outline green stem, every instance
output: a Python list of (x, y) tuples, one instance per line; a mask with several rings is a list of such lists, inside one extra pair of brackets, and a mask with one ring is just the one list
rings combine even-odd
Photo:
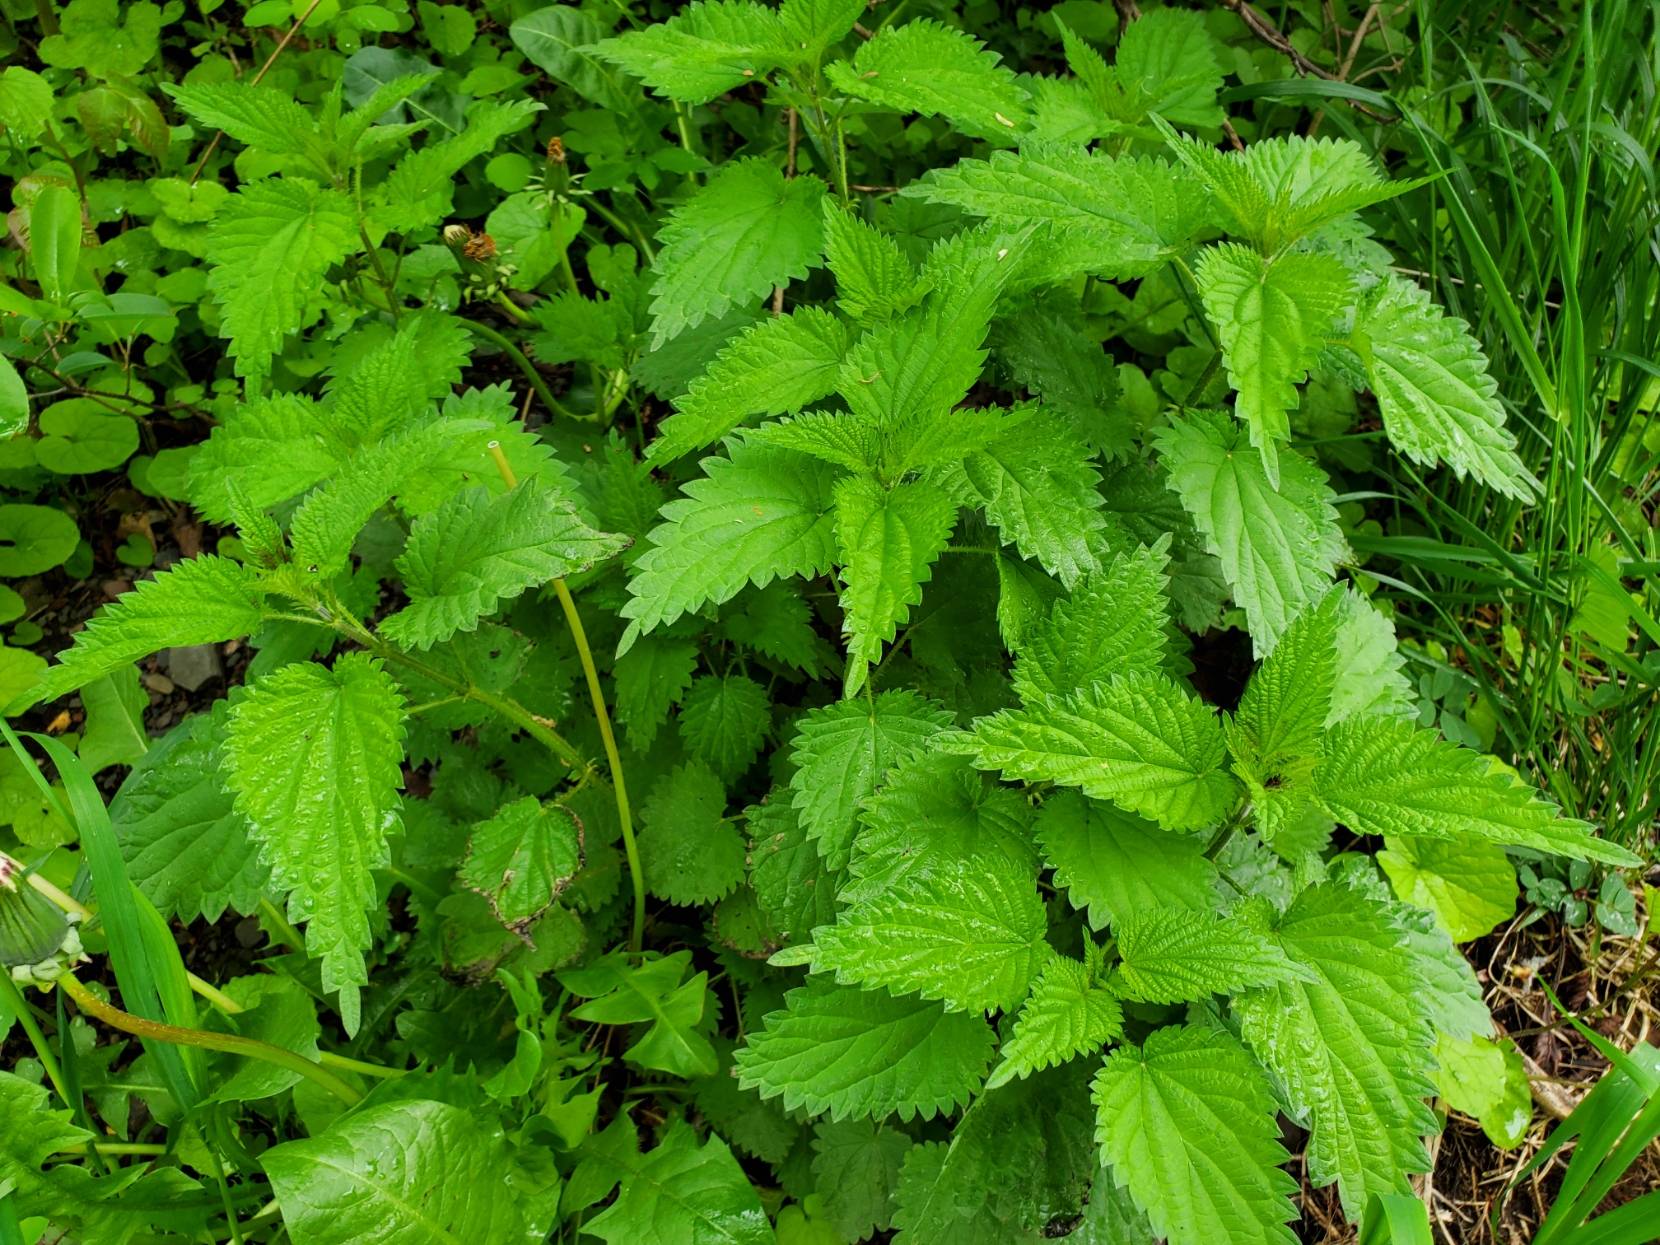
[(465, 324), (475, 333), (501, 350), (516, 364), (549, 411), (560, 418), (592, 422), (592, 417), (575, 414), (564, 407), (554, 396), (541, 376), (523, 353), (507, 338), (495, 329), (474, 320), (463, 320)]
[(20, 990), (7, 971), (0, 969), (0, 995), (15, 1014), (54, 1088), (65, 1104), (73, 1109), (74, 1104), (67, 1090), (57, 1059), (34, 1018)]
[(295, 1052), (254, 1039), (171, 1025), (133, 1016), (98, 998), (69, 972), (58, 978), (58, 983), (83, 1012), (114, 1028), (138, 1037), (213, 1050), (259, 1060), (293, 1071), (317, 1084), (350, 1106), (356, 1105), (363, 1095), (315, 1062)]
[(157, 1143), (130, 1143), (95, 1141), (89, 1144), (84, 1143), (68, 1146), (56, 1151), (61, 1154), (85, 1154), (90, 1149), (101, 1155), (126, 1156), (159, 1156), (169, 1152), (167, 1146)]
[[(637, 953), (642, 949), (645, 906), (645, 893), (623, 768), (594, 659), (578, 609), (564, 579), (555, 577), (553, 585), (578, 652), (607, 759), (633, 890), (633, 916), (629, 951)], [(498, 443), (491, 442), (489, 448), (499, 473), (510, 489), (517, 487), (517, 478)]]
[(284, 914), (268, 899), (262, 897), (259, 902), (260, 909), (275, 927), (277, 939), (292, 950), (304, 954), (304, 940), (296, 928), (289, 922)]

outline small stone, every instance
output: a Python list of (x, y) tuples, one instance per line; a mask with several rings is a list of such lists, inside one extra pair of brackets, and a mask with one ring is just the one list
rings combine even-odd
[(164, 675), (157, 672), (148, 672), (143, 675), (141, 680), (145, 687), (160, 695), (169, 695), (176, 689), (174, 683)]
[(221, 678), (224, 672), (222, 659), (217, 645), (207, 644), (172, 648), (166, 654), (168, 674), (174, 683), (193, 693), (210, 681)]

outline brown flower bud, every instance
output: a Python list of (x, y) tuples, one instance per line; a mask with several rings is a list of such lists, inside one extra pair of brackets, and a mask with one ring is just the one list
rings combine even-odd
[(555, 164), (562, 165), (566, 163), (566, 152), (562, 137), (555, 136), (548, 139), (546, 151), (548, 161)]
[(463, 255), (470, 261), (482, 263), (493, 259), (497, 253), (497, 248), (493, 238), (487, 233), (481, 231), (472, 235), (463, 248)]

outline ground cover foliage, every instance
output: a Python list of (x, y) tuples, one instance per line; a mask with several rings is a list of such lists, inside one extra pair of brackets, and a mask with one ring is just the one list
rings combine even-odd
[[(0, 79), (12, 246), (1, 254), (1, 694), (0, 855), (0, 1241), (1036, 1242), (1295, 1242), (1342, 1224), (1372, 1240), (1429, 1240), (1421, 1193), (1449, 1115), (1498, 1154), (1529, 1140), (1533, 1057), (1497, 1026), (1464, 945), (1544, 916), (1641, 948), (1649, 753), (1594, 781), (1617, 711), (1653, 701), (1653, 277), (1622, 281), (1619, 320), (1529, 320), (1566, 296), (1512, 280), (1496, 313), (1440, 267), (1449, 229), (1492, 289), (1520, 260), (1474, 249), (1462, 128), (1481, 106), (1402, 72), (1399, 98), (1357, 82), (1445, 33), (1406, 9), (1350, 17), (1346, 59), (1325, 70), (1318, 11), (1281, 28), (1253, 9), (714, 0), (680, 6), (382, 3), (136, 4), (5, 5), (12, 56)], [(1654, 1061), (1587, 1030), (1615, 1071), (1580, 1120), (1624, 1162), (1569, 1181), (1549, 1239), (1571, 1239), (1653, 1135)], [(1581, 177), (1580, 238), (1626, 183)], [(1546, 603), (1526, 606), (1486, 573), (1510, 561), (1538, 581)], [(1597, 518), (1582, 515), (1580, 440), (1595, 443)], [(1639, 166), (1596, 104), (1600, 160)], [(1640, 1241), (1646, 1198), (1595, 1239)]]

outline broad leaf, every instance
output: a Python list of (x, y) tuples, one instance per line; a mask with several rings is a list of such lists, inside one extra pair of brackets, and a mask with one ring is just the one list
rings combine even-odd
[(1125, 1187), (1169, 1245), (1212, 1245), (1216, 1242), (1291, 1245), (1297, 1239), (1285, 1224), (1297, 1217), (1291, 1197), (1297, 1186), (1279, 1167), (1289, 1157), (1278, 1141), (1275, 1105), (1266, 1078), (1240, 1045), (1226, 1032), (1170, 1025), (1152, 1032), (1141, 1047), (1124, 1047), (1112, 1054), (1093, 1084), (1098, 1114), (1097, 1136), (1114, 1180)]
[(883, 649), (922, 598), (921, 587), (931, 576), (931, 567), (944, 548), (957, 518), (957, 507), (953, 500), (921, 482), (903, 483), (887, 489), (868, 477), (849, 477), (835, 488), (836, 534), (844, 583), (841, 598), (849, 650), (845, 694), (856, 694), (864, 684), (869, 664), (879, 660)]
[[(447, 1103), (416, 1099), (382, 1104), (345, 1116), (319, 1135), (274, 1146), (260, 1157), (290, 1236), (299, 1245), (321, 1245), (346, 1240), (396, 1242), (518, 1241), (547, 1232), (552, 1218), (554, 1190), (540, 1189), (518, 1169), (511, 1146), (485, 1116)], [(503, 1183), (519, 1188), (515, 1196), (500, 1196)]]
[(368, 910), (379, 903), (372, 871), (388, 861), (387, 836), (397, 823), (403, 752), (404, 704), (395, 684), (374, 659), (358, 652), (341, 658), (331, 669), (307, 662), (292, 663), (257, 683), (232, 710), (223, 748), (237, 810), (248, 819), (277, 889), (286, 896), (289, 918), (306, 924), (307, 951), (322, 961), (323, 988), (339, 992), (341, 1017), (349, 1033), (357, 1031), (358, 989), (369, 981), (363, 954), (372, 941)]
[(676, 404), (677, 413), (664, 420), (646, 454), (650, 461), (664, 463), (714, 444), (753, 415), (774, 415), (797, 411), (834, 389), (839, 369), (850, 342), (846, 327), (825, 310), (805, 306), (788, 315), (769, 318), (749, 328), (723, 349)]
[(810, 962), (816, 971), (833, 972), (840, 983), (882, 987), (944, 1001), (949, 1010), (1009, 1010), (1023, 998), (1032, 977), (1052, 953), (1044, 938), (1047, 925), (1044, 906), (1031, 874), (1007, 866), (987, 868), (988, 861), (974, 860), (953, 870), (937, 869), (842, 911), (834, 924), (814, 929), (812, 946), (788, 951), (791, 962)]
[(1567, 817), (1502, 762), (1444, 740), (1434, 732), (1396, 718), (1356, 718), (1334, 725), (1326, 734), (1314, 781), (1320, 799), (1337, 819), (1362, 834), (1486, 841), (1625, 866), (1639, 863), (1626, 849), (1596, 837), (1588, 823)]
[(574, 574), (618, 553), (628, 543), (625, 537), (593, 531), (567, 503), (553, 496), (540, 481), (532, 477), (500, 497), (480, 488), (461, 493), (436, 511), (414, 523), (407, 547), (397, 563), (410, 604), (381, 623), (382, 633), (403, 644), (426, 649), (460, 631), (471, 631), (505, 599), (512, 599), (533, 586)]
[(1216, 326), (1229, 376), (1238, 394), (1236, 415), (1247, 423), (1252, 444), (1260, 450), (1269, 482), (1278, 488), (1278, 444), (1291, 436), (1288, 413), (1298, 402), (1296, 386), (1304, 380), (1325, 344), (1326, 336), (1351, 294), (1351, 280), (1342, 265), (1331, 257), (1314, 253), (1292, 253), (1270, 261), (1244, 245), (1222, 244), (1206, 250), (1198, 263), (1197, 282), (1205, 310)]
[(96, 615), (44, 677), (37, 691), (50, 700), (163, 648), (214, 643), (248, 635), (258, 629), (265, 619), (254, 574), (241, 564), (212, 554), (185, 560), (133, 588)]
[(1235, 598), (1246, 614), (1254, 647), (1259, 655), (1269, 652), (1300, 609), (1325, 594), (1336, 567), (1347, 551), (1332, 503), (1333, 495), (1320, 469), (1294, 451), (1280, 455), (1280, 487), (1271, 485), (1258, 455), (1242, 452), (1240, 428), (1225, 415), (1217, 412), (1195, 412), (1175, 421), (1156, 438), (1169, 474), (1169, 483), (1221, 565)]
[(1497, 383), (1488, 371), (1487, 360), (1465, 322), (1436, 308), (1424, 291), (1403, 277), (1390, 275), (1358, 312), (1353, 341), (1364, 363), (1391, 442), (1411, 459), (1422, 464), (1447, 463), (1460, 478), (1467, 474), (1502, 493), (1528, 503), (1536, 499), (1541, 487), (1516, 454), (1514, 436), (1505, 426), (1504, 410), (1497, 399)]
[[(820, 262), (823, 246), (821, 204), (825, 186), (817, 177), (804, 176), (788, 180), (772, 164), (757, 157), (729, 162), (691, 199), (674, 210), (659, 231), (652, 305), (654, 343), (658, 345), (707, 319), (722, 316), (735, 305), (756, 301), (776, 287), (801, 278)], [(756, 5), (740, 5), (764, 14)]]
[(828, 67), (826, 77), (842, 93), (897, 111), (945, 116), (961, 133), (1008, 144), (1025, 119), (1027, 95), (1010, 70), (999, 65), (997, 56), (968, 34), (927, 19), (883, 27), (875, 37), (862, 44), (851, 63), (839, 62)]
[(965, 1103), (979, 1087), (991, 1057), (995, 1034), (984, 1019), (970, 1012), (949, 1012), (939, 1003), (815, 981), (786, 995), (786, 1010), (768, 1015), (763, 1029), (752, 1033), (734, 1056), (741, 1085), (758, 1088), (766, 1099), (781, 1095), (786, 1109), (829, 1114), (837, 1120), (851, 1116), (929, 1119)]
[(635, 637), (710, 602), (722, 604), (747, 584), (763, 585), (780, 576), (821, 574), (833, 563), (832, 472), (826, 465), (790, 450), (732, 442), (728, 457), (703, 460), (704, 476), (685, 486), (683, 497), (662, 507), (663, 522), (646, 537), (649, 547), (636, 560), (629, 586), (630, 597), (620, 613), (631, 622), (619, 647), (625, 652)]
[(1217, 907), (1218, 867), (1203, 854), (1203, 841), (1193, 836), (1171, 835), (1151, 823), (1069, 791), (1060, 791), (1046, 799), (1034, 826), (1034, 834), (1059, 886), (1064, 887), (1074, 908), (1087, 909), (1087, 920), (1094, 929), (1116, 928), (1143, 915), (1179, 908), (1204, 913)]
[(1123, 1015), (1116, 994), (1093, 978), (1084, 963), (1062, 956), (1052, 956), (1044, 966), (1020, 1012), (1008, 1039), (1002, 1043), (1000, 1062), (987, 1081), (988, 1090), (1102, 1047), (1122, 1033)]
[(847, 865), (862, 802), (872, 794), (888, 768), (916, 753), (950, 724), (950, 714), (910, 691), (886, 691), (868, 699), (848, 700), (809, 712), (801, 720), (790, 757), (797, 770), (790, 780), (794, 803), (807, 833), (832, 869)]
[(1310, 1179), (1317, 1188), (1337, 1181), (1346, 1215), (1358, 1221), (1371, 1193), (1407, 1192), (1409, 1176), (1430, 1166), (1422, 1138), (1439, 1127), (1424, 1098), (1432, 1093), (1432, 1034), (1425, 1011), (1424, 990), (1398, 928), (1382, 905), (1338, 883), (1324, 883), (1300, 894), (1279, 923), (1277, 937), (1290, 958), (1313, 972), (1312, 980), (1290, 980), (1247, 994), (1236, 1002), (1246, 1041), (1283, 1084), (1297, 1118), (1311, 1128), (1307, 1156)]
[(1309, 978), (1313, 975), (1288, 960), (1284, 952), (1265, 932), (1263, 914), (1252, 904), (1222, 918), (1177, 908), (1150, 910), (1119, 925), (1117, 932), (1121, 964), (1113, 979), (1113, 989), (1126, 999), (1151, 1003), (1175, 1003), (1201, 1000), (1213, 994), (1234, 994), (1246, 988), (1293, 978)]
[(977, 720), (971, 732), (943, 737), (940, 746), (971, 756), (977, 766), (1029, 781), (1051, 781), (1081, 788), (1086, 795), (1111, 801), (1170, 830), (1198, 830), (1214, 825), (1236, 800), (1238, 786), (1225, 769), (1225, 744), (1214, 712), (1161, 674), (1132, 674), (1097, 683), (1071, 696), (1042, 699), (1021, 710), (1008, 710)]

